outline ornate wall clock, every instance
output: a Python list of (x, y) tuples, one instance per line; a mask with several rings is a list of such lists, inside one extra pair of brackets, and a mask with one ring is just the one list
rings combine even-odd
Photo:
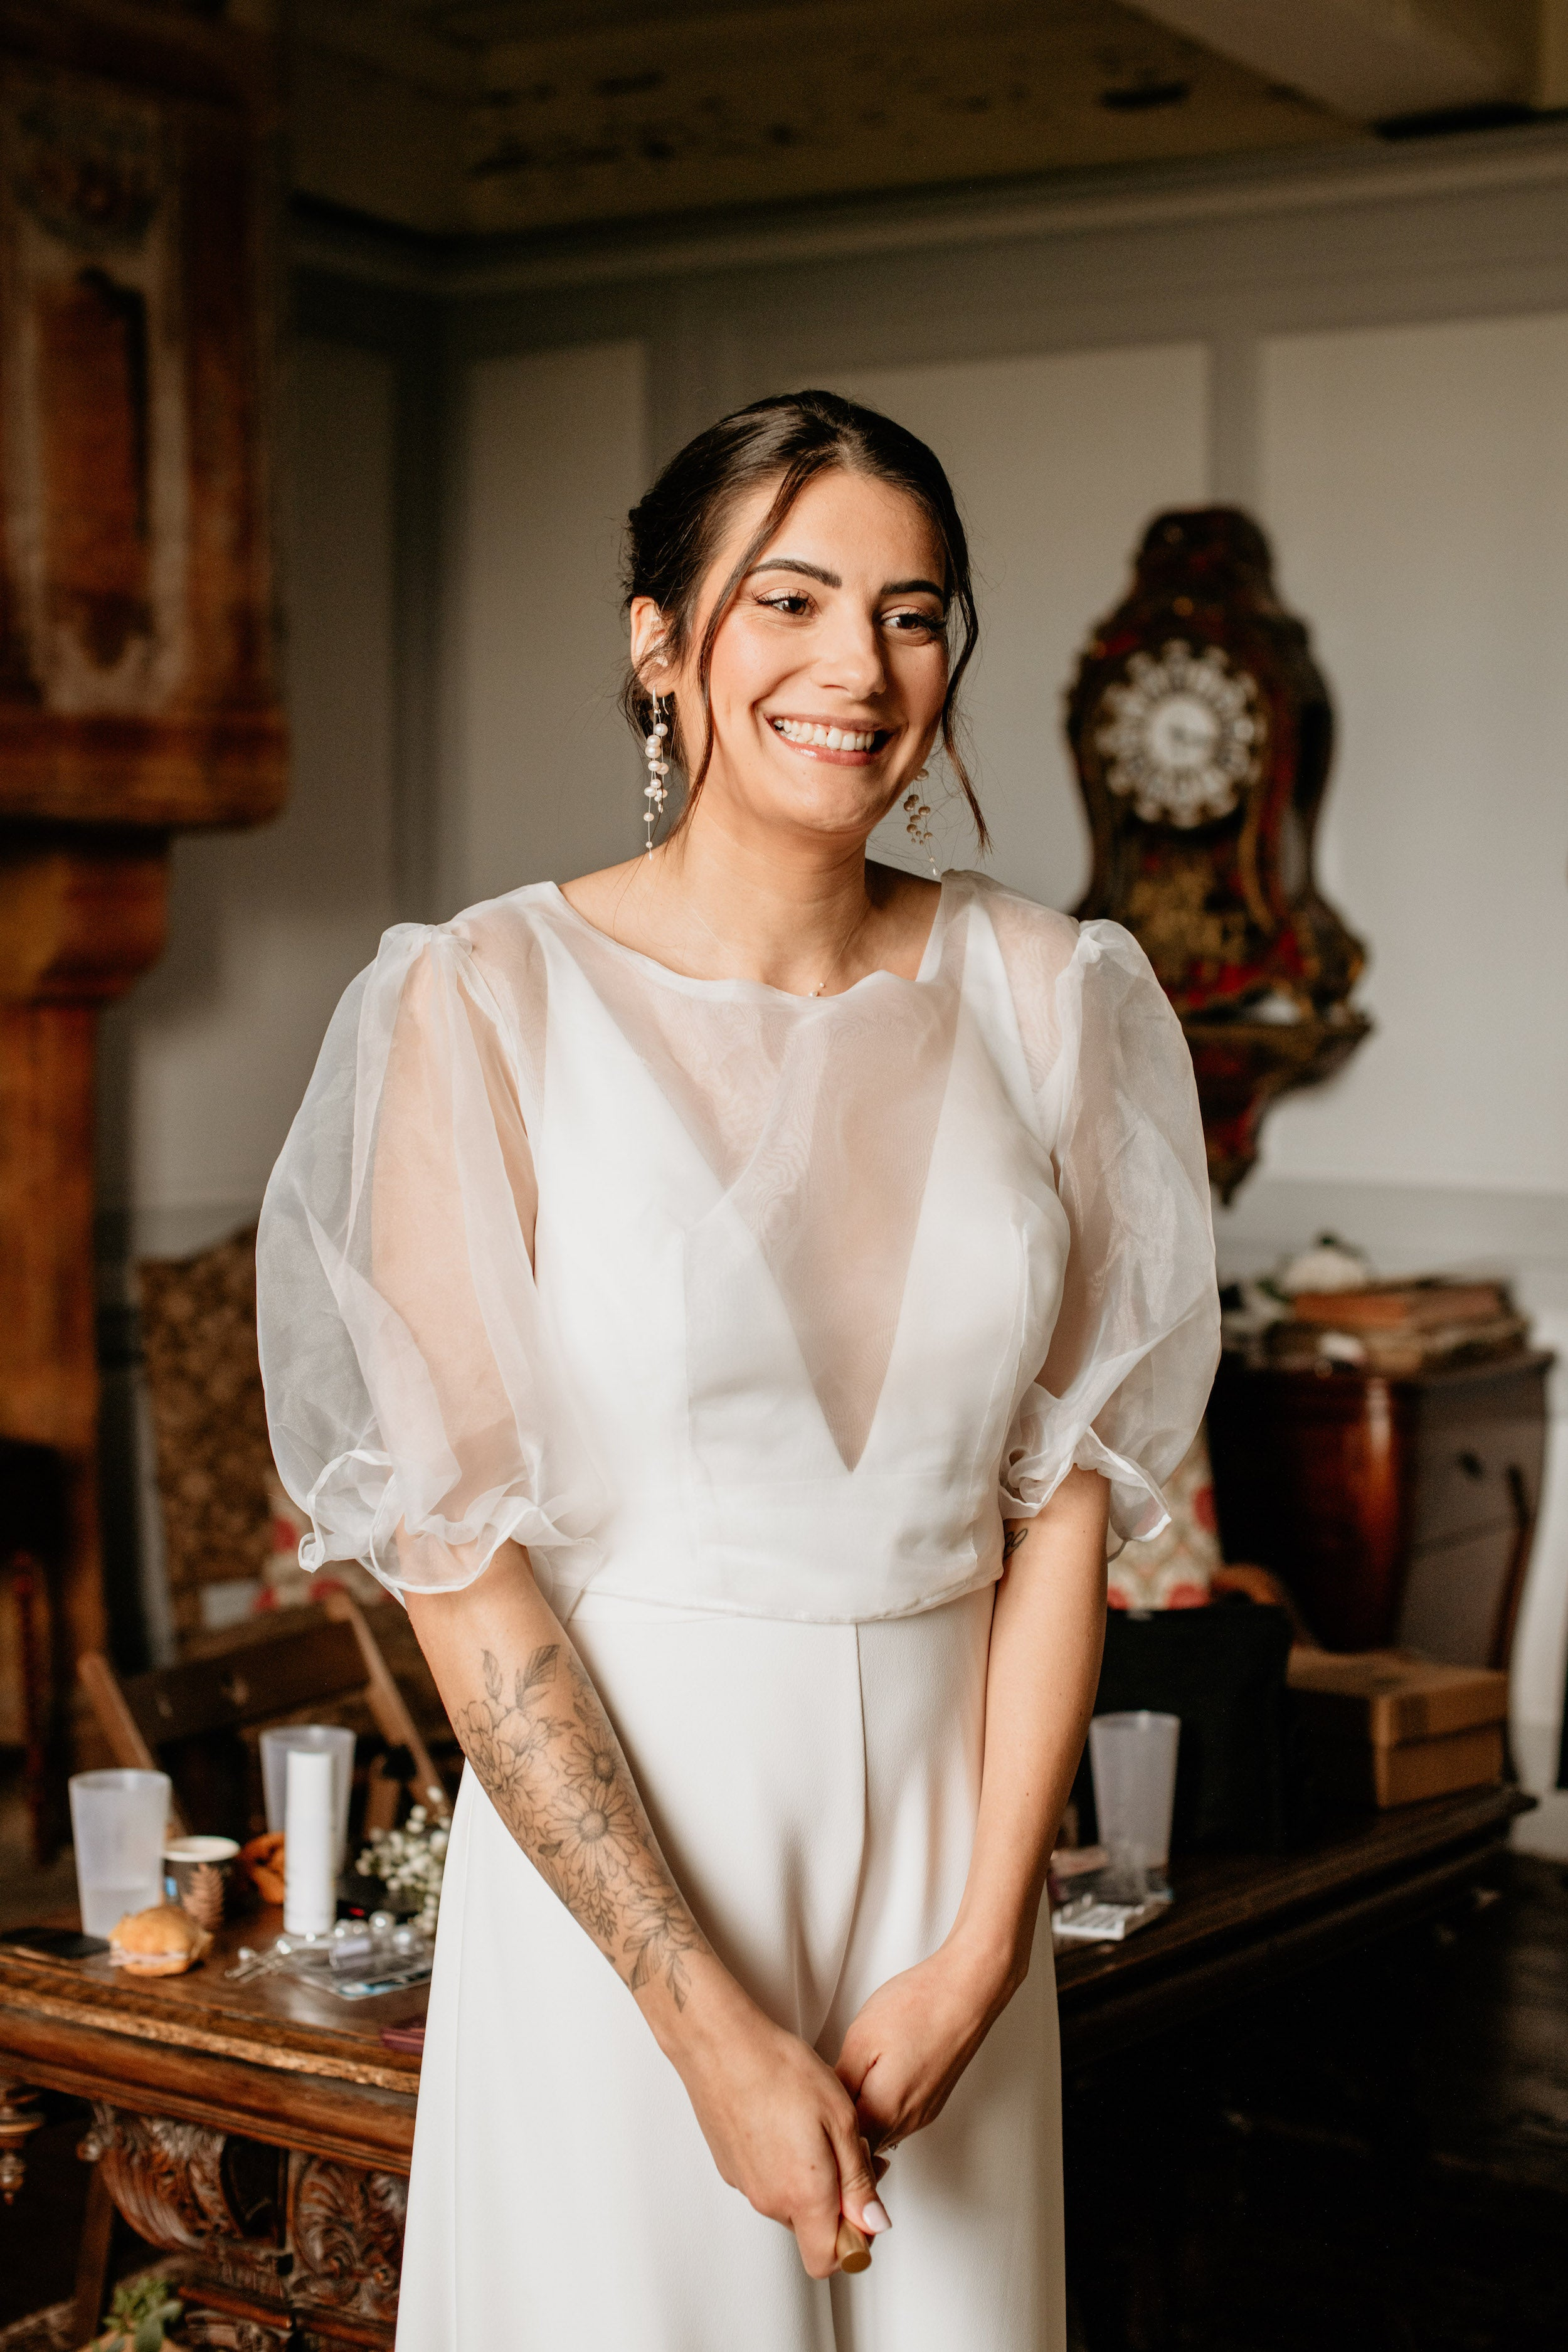
[(1226, 1200), (1256, 1160), (1264, 1110), (1283, 1091), (1321, 1080), (1342, 1063), (1372, 1025), (1346, 1002), (1364, 962), (1364, 950), (1317, 889), (1312, 874), (1312, 837), (1333, 746), (1331, 708), (1301, 624), (1282, 610), (1273, 587), (1269, 547), (1258, 527), (1237, 509), (1217, 508), (1159, 515), (1143, 538), (1129, 597), (1094, 633), (1068, 698), (1067, 726), (1093, 835), (1093, 871), (1079, 916), (1115, 918), (1137, 936), (1179, 1013), (1194, 1058), (1213, 1181)]

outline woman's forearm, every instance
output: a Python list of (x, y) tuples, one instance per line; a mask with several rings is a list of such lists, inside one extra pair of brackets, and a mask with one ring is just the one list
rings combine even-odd
[(521, 1548), (509, 1544), (476, 1582), (456, 1592), (406, 1595), (409, 1616), (466, 1757), (519, 1846), (633, 1991), (665, 1995), (678, 2011), (686, 2006), (692, 1958), (710, 1949), (664, 1861), (614, 1729), (570, 1640), (540, 1591)]
[(1049, 1855), (1077, 1769), (1098, 1683), (1105, 1612), (1105, 1537), (1109, 1490), (1099, 1474), (1074, 1469), (1037, 1519), (1007, 1523), (1008, 1559), (995, 1601), (988, 1665), (982, 1793), (970, 1871), (952, 1937), (997, 1974), (1004, 1999), (1026, 1973)]
[(534, 1581), (524, 1550), (509, 1544), (474, 1584), (456, 1592), (406, 1596), (410, 1619), (468, 1761), (520, 1848), (627, 1984), (665, 2053), (679, 2074), (721, 2175), (761, 2212), (795, 2231), (809, 2273), (822, 2278), (836, 2267), (841, 2214), (868, 2232), (887, 2225), (851, 2098), (816, 2052), (766, 2017), (711, 1950), (667, 1867), (614, 1729), (576, 1652)]

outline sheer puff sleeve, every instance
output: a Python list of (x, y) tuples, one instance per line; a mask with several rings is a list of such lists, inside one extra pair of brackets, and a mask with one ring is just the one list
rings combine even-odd
[(1003, 1457), (1001, 1507), (1007, 1518), (1037, 1515), (1073, 1465), (1101, 1472), (1110, 1486), (1110, 1549), (1157, 1534), (1169, 1517), (1161, 1486), (1184, 1457), (1205, 1412), (1219, 1351), (1219, 1311), (1205, 1145), (1189, 1051), (1175, 1015), (1138, 943), (1117, 923), (1086, 922), (1036, 1007), (1018, 1003), (1044, 1139), (1049, 1145), (1070, 1236), (1061, 1301), (1046, 1365), (1019, 1403)]
[(544, 1556), (542, 1565), (579, 1590), (598, 1554), (591, 1539), (603, 1489), (551, 1370), (552, 1345), (531, 1261), (536, 1195), (514, 1005), (458, 931), (406, 925), (387, 932), (375, 963), (350, 987), (330, 1027), (312, 1080), (267, 1191), (258, 1243), (259, 1339), (271, 1439), (282, 1483), (312, 1522), (300, 1556), (308, 1570), (335, 1559), (359, 1559), (393, 1591), (455, 1590), (473, 1580), (509, 1538)]

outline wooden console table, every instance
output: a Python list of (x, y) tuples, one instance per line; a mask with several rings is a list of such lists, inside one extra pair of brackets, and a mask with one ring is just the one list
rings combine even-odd
[(1438, 1909), (1464, 1889), (1505, 1845), (1510, 1822), (1534, 1803), (1514, 1787), (1493, 1785), (1342, 1823), (1301, 1853), (1278, 1858), (1225, 1855), (1193, 1857), (1172, 1867), (1177, 1898), (1168, 1916), (1121, 1944), (1058, 1949), (1057, 1967), (1064, 2068), (1083, 2067), (1353, 1948)]
[(268, 1944), (281, 1927), (279, 1913), (225, 1929), (204, 1968), (180, 1979), (132, 1980), (102, 1960), (46, 1960), (16, 1945), (0, 1947), (0, 2188), (25, 2196), (25, 2143), (37, 2087), (70, 2092), (93, 2102), (94, 2121), (83, 2146), (119, 2210), (144, 2239), (181, 2258), (181, 2293), (189, 2298), (195, 2342), (237, 2352), (393, 2346), (420, 2059), (385, 2047), (381, 2028), (422, 2021), (427, 1992), (421, 1987), (353, 2004), (282, 1976), (234, 1984), (223, 1974), (239, 1943)]
[[(72, 1964), (0, 1946), (0, 2188), (26, 2196), (25, 2144), (37, 2088), (55, 2088), (92, 2101), (95, 2121), (84, 2145), (115, 2203), (143, 2238), (178, 2256), (195, 2342), (253, 2352), (392, 2346), (420, 2060), (385, 2048), (380, 2028), (423, 2017), (425, 1988), (352, 2004), (279, 1976), (236, 1986), (222, 1974), (239, 1941), (269, 1942), (277, 1916), (225, 1931), (205, 1968), (182, 1979), (133, 1981), (98, 1960)], [(1065, 2066), (1070, 2073), (1442, 1906), (1497, 1853), (1527, 1798), (1495, 1786), (1346, 1825), (1303, 1854), (1279, 1859), (1210, 1857), (1177, 1866), (1172, 1914), (1120, 1947), (1068, 1948), (1057, 1958)]]

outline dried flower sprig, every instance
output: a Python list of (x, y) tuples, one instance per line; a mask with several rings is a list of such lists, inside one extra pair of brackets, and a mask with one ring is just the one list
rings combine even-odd
[(444, 1817), (430, 1815), (423, 1805), (415, 1805), (401, 1828), (372, 1831), (356, 1866), (362, 1874), (381, 1879), (390, 1895), (417, 1897), (420, 1906), (416, 1924), (426, 1936), (435, 1934), (450, 1826)]

